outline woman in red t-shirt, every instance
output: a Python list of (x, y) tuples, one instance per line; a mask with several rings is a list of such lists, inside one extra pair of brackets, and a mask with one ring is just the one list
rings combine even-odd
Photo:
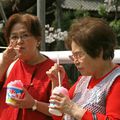
[[(5, 38), (8, 43), (8, 47), (7, 48), (3, 53), (2, 59), (0, 62), (0, 81), (1, 85), (0, 94), (0, 120), (34, 120), (32, 119), (39, 120), (51, 120), (52, 118), (51, 114), (48, 112), (49, 98), (51, 94), (51, 82), (47, 75), (46, 76), (46, 71), (50, 69), (54, 64), (54, 61), (53, 61), (46, 56), (40, 53), (41, 33), (42, 30), (40, 24), (39, 20), (36, 16), (28, 14), (24, 14), (16, 13), (18, 14), (13, 14), (7, 21), (5, 25), (4, 32)], [(22, 89), (24, 90), (23, 99), (19, 99), (11, 98), (15, 101), (14, 105), (10, 105), (5, 103), (6, 93), (6, 88), (8, 83), (16, 80), (21, 80), (23, 84), (24, 88)], [(68, 83), (67, 79), (64, 79), (62, 83), (64, 86), (68, 88)], [(10, 71), (9, 74), (5, 79), (6, 72), (9, 68)], [(12, 69), (10, 70), (8, 65), (12, 65)], [(66, 76), (63, 77), (66, 78)]]
[[(50, 108), (59, 110), (63, 113), (63, 118), (66, 120), (108, 120), (106, 119), (113, 120), (120, 120), (120, 104), (119, 100), (120, 92), (120, 66), (113, 63), (112, 60), (114, 56), (114, 49), (116, 45), (116, 40), (115, 36), (113, 32), (107, 23), (103, 20), (98, 18), (87, 17), (75, 21), (77, 22), (73, 23), (68, 34), (68, 38), (66, 40), (67, 45), (72, 51), (73, 56), (70, 56), (79, 71), (80, 71), (81, 75), (78, 79), (78, 81), (73, 85), (69, 91), (69, 97), (61, 93), (54, 93), (51, 97), (50, 102), (56, 103), (55, 104), (55, 106), (49, 106)], [(60, 72), (62, 76), (64, 73), (63, 67), (59, 66), (55, 66), (47, 72), (50, 78), (53, 82), (58, 69)], [(56, 117), (54, 118), (57, 119), (61, 119), (61, 116), (60, 118)]]

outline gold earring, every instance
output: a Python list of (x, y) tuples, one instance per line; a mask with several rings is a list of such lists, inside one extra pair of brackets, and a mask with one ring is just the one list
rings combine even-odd
[(38, 48), (40, 46), (40, 42), (38, 42), (37, 45)]

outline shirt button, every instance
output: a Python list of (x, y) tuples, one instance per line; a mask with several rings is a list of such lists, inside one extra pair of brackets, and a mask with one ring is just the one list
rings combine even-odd
[(33, 83), (31, 83), (30, 86), (33, 86)]

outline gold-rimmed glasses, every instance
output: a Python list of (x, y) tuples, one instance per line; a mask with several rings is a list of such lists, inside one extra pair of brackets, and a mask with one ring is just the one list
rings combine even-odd
[(69, 56), (69, 57), (72, 61), (77, 60), (82, 58), (85, 54), (83, 51), (75, 51), (77, 52), (73, 52), (72, 55)]

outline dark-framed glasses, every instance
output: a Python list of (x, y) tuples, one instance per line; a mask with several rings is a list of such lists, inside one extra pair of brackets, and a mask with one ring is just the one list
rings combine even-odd
[(12, 40), (16, 41), (20, 39), (21, 40), (27, 40), (32, 36), (28, 33), (24, 33), (20, 35), (15, 34), (11, 35), (9, 39)]

